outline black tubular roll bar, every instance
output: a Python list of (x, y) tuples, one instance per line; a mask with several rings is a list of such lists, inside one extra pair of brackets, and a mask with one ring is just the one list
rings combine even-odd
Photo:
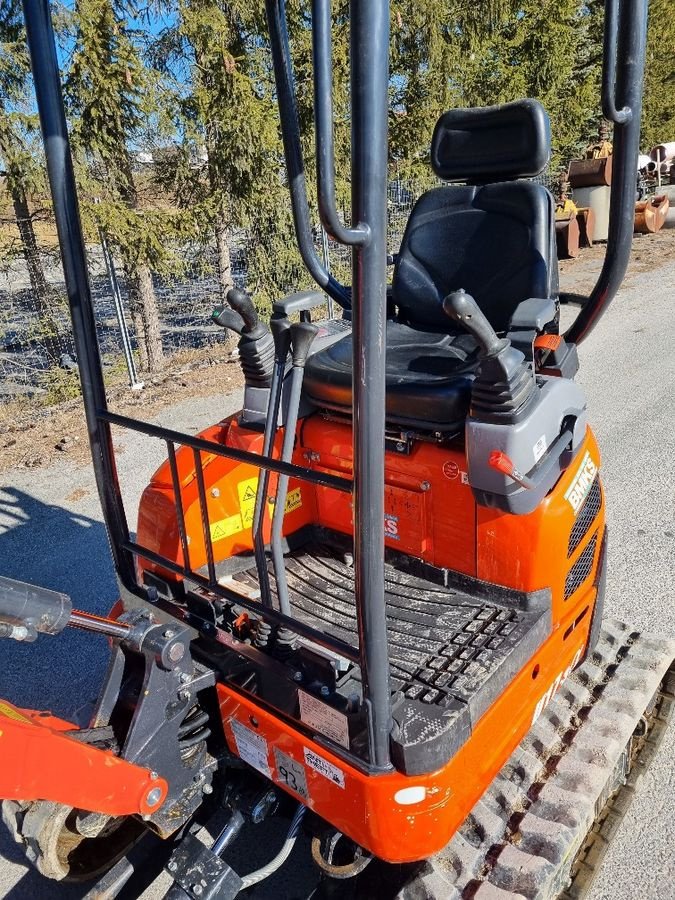
[(605, 117), (614, 123), (612, 176), (609, 225), (606, 255), (599, 278), (588, 299), (565, 335), (566, 340), (578, 344), (586, 338), (606, 311), (621, 285), (629, 262), (634, 229), (637, 169), (639, 146), (648, 13), (648, 0), (605, 0), (604, 53), (602, 87), (602, 106)]
[(36, 95), (70, 311), (94, 471), (116, 571), (124, 587), (131, 591), (137, 586), (133, 556), (124, 546), (129, 532), (117, 476), (110, 427), (97, 417), (97, 410), (106, 408), (106, 396), (95, 324), (86, 255), (67, 129), (60, 86), (60, 78), (48, 0), (24, 0), (23, 6)]
[[(358, 223), (353, 261), (354, 303), (354, 481), (336, 477), (319, 471), (232, 448), (113, 413), (108, 410), (92, 302), (87, 263), (48, 0), (23, 0), (30, 56), (72, 321), (94, 470), (116, 570), (123, 588), (140, 597), (147, 594), (136, 578), (135, 557), (145, 558), (213, 595), (255, 612), (263, 621), (286, 628), (360, 665), (369, 729), (369, 761), (372, 771), (390, 769), (389, 736), (391, 721), (387, 635), (384, 595), (384, 348), (386, 301), (386, 217), (389, 0), (351, 0), (352, 172), (352, 219)], [(340, 491), (353, 492), (355, 516), (355, 588), (358, 625), (358, 649), (228, 588), (217, 580), (204, 483), (202, 453), (216, 455)], [(136, 543), (130, 536), (112, 449), (112, 424), (165, 441), (171, 476), (182, 559), (182, 565)], [(266, 0), (294, 216), (302, 256), (311, 274), (333, 299), (348, 308), (351, 294), (327, 274), (313, 250), (283, 0)], [(192, 451), (196, 474), (201, 525), (206, 546), (207, 576), (191, 568), (175, 445)], [(321, 191), (325, 198), (332, 183), (324, 164)], [(320, 127), (325, 135), (328, 123), (324, 106)]]
[[(388, 146), (389, 0), (350, 0), (351, 141), (352, 147), (352, 228), (341, 225), (335, 208), (334, 161), (332, 122), (331, 0), (313, 0), (313, 34), (315, 93), (315, 120), (318, 204), (323, 224), (336, 240), (353, 248), (352, 269), (352, 324), (355, 594), (364, 697), (369, 713), (370, 759), (375, 768), (390, 768), (389, 737), (391, 726), (389, 667), (384, 582), (384, 492), (386, 269), (386, 217)], [(285, 152), (300, 251), (307, 240), (300, 229), (308, 226), (308, 205), (304, 178), (284, 0), (267, 0), (266, 5)], [(302, 254), (314, 278), (315, 256), (308, 261)]]
[(307, 195), (303, 156), (301, 147), (294, 78), (289, 43), (284, 0), (265, 0), (266, 12), (277, 93), (277, 99), (282, 127), (282, 135), (294, 224), (299, 251), (309, 273), (320, 287), (345, 310), (351, 307), (350, 291), (336, 280), (326, 269), (317, 254), (313, 243), (311, 219)]

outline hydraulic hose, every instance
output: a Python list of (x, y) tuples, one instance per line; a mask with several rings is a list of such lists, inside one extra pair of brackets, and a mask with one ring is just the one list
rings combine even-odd
[(297, 809), (288, 831), (286, 839), (279, 853), (266, 865), (244, 877), (242, 880), (242, 890), (250, 887), (264, 880), (278, 870), (287, 860), (294, 847), (306, 809), (301, 803)]

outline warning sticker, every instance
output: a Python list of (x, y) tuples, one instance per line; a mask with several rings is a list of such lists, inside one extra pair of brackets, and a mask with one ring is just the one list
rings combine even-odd
[(31, 720), (22, 714), (13, 707), (6, 703), (0, 701), (0, 715), (13, 720), (30, 724)]
[(243, 725), (233, 718), (230, 722), (238, 753), (241, 759), (266, 776), (271, 780), (272, 776), (268, 761), (268, 743), (261, 735)]
[(322, 734), (349, 749), (349, 733), (347, 716), (313, 696), (299, 689), (300, 716), (301, 721)]
[(539, 461), (545, 453), (547, 448), (546, 436), (542, 435), (533, 446), (533, 452), (535, 463)]
[(301, 488), (297, 487), (288, 493), (285, 506), (285, 513), (289, 513), (302, 506)]
[(250, 527), (253, 523), (255, 503), (258, 483), (258, 478), (254, 477), (238, 483), (237, 487), (239, 500), (240, 511), (243, 527)]
[(305, 800), (309, 800), (309, 796), (306, 779), (306, 774), (304, 766), (277, 748), (274, 748), (274, 753), (278, 776), (277, 780), (282, 782), (301, 797)]
[(236, 533), (243, 529), (242, 518), (239, 513), (214, 522), (210, 523), (210, 535), (213, 542), (219, 541)]
[(443, 465), (443, 474), (448, 478), (452, 480), (457, 478), (460, 472), (459, 465), (455, 461), (449, 460), (451, 461), (446, 461)]
[(304, 748), (304, 757), (307, 765), (336, 785), (343, 789), (345, 788), (345, 780), (343, 771), (308, 748)]

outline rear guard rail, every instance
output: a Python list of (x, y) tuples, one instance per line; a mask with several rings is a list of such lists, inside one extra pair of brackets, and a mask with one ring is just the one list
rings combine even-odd
[[(183, 578), (192, 587), (191, 596), (213, 601), (219, 599), (253, 613), (266, 624), (290, 630), (303, 640), (322, 648), (353, 663), (363, 674), (365, 663), (358, 639), (355, 645), (309, 625), (294, 616), (288, 616), (218, 581), (204, 480), (202, 454), (206, 453), (253, 466), (259, 470), (293, 477), (304, 482), (350, 494), (354, 485), (351, 480), (282, 461), (269, 456), (228, 447), (218, 443), (104, 410), (97, 410), (97, 417), (103, 422), (161, 440), (166, 443), (179, 539), (183, 557), (182, 565), (133, 540), (128, 532), (121, 545), (125, 550)], [(199, 512), (206, 552), (206, 574), (195, 570), (190, 563), (190, 555), (176, 454), (177, 446), (192, 449), (195, 468)], [(262, 656), (260, 651), (217, 627), (214, 622), (200, 619), (174, 604), (160, 600), (155, 601), (163, 610), (184, 621), (235, 653), (254, 662)], [(362, 682), (363, 702), (369, 736), (366, 760), (336, 743), (332, 749), (358, 768), (378, 769), (372, 757), (370, 709), (368, 685)], [(260, 560), (252, 559), (258, 578), (260, 583)], [(279, 664), (278, 674), (293, 677)]]

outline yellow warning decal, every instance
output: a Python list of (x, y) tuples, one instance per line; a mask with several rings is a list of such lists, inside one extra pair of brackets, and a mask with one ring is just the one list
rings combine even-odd
[(0, 715), (10, 719), (25, 723), (31, 723), (31, 720), (22, 714), (12, 706), (3, 702), (0, 702)]
[[(238, 483), (237, 488), (239, 500), (240, 515), (225, 519), (211, 525), (212, 540), (216, 540), (243, 529), (252, 527), (253, 522), (256, 496), (258, 484), (258, 478), (254, 477)], [(302, 507), (302, 496), (300, 487), (296, 487), (288, 493), (285, 505), (285, 514)], [(225, 534), (219, 529), (219, 537), (214, 537), (213, 532), (217, 525), (225, 527), (226, 521), (232, 530)], [(273, 516), (274, 505), (268, 500), (268, 515)], [(235, 520), (239, 527), (235, 528)]]
[(243, 528), (241, 514), (235, 514), (210, 524), (210, 531), (211, 541), (214, 542), (221, 540), (241, 531)]
[(258, 482), (258, 478), (256, 477), (239, 482), (237, 486), (241, 518), (243, 527), (251, 527), (253, 522), (255, 502)]
[(285, 513), (291, 512), (301, 507), (302, 505), (301, 487), (297, 487), (288, 493), (285, 506)]

